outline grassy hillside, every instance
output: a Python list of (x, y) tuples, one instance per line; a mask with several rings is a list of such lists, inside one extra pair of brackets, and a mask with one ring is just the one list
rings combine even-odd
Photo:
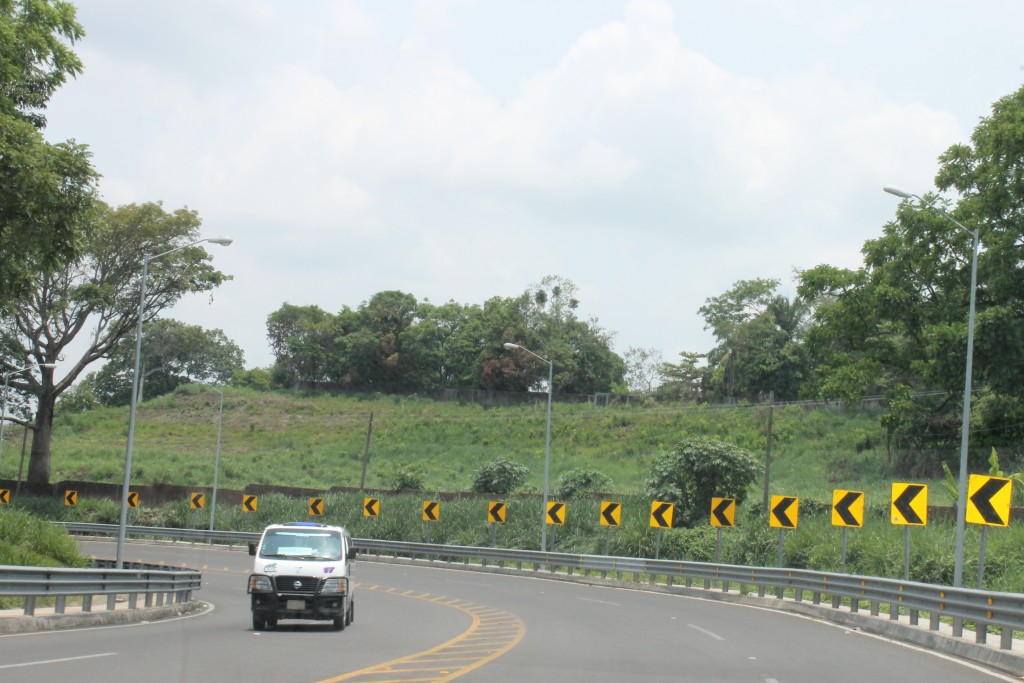
[[(262, 393), (228, 388), (224, 398), (219, 486), (239, 489), (250, 483), (308, 487), (358, 486), (371, 413), (372, 429), (366, 485), (375, 488), (390, 488), (401, 473), (411, 472), (422, 480), (427, 491), (469, 491), (474, 470), (504, 455), (529, 467), (528, 491), (542, 489), (545, 437), (545, 404), (496, 408), (402, 397), (359, 398)], [(728, 441), (750, 450), (763, 460), (766, 445), (767, 407), (658, 406), (600, 406), (556, 403), (552, 408), (551, 479), (553, 489), (560, 475), (576, 467), (595, 468), (612, 479), (617, 494), (640, 493), (654, 457), (687, 435), (701, 435)], [(888, 500), (891, 479), (882, 431), (874, 415), (823, 408), (779, 407), (774, 409), (771, 492), (830, 502), (833, 488), (866, 490), (869, 502)], [(138, 409), (132, 479), (139, 484), (208, 485), (212, 484), (220, 394), (202, 387), (191, 387), (145, 403)], [(127, 408), (58, 415), (53, 429), (51, 482), (66, 479), (121, 482), (127, 438)], [(12, 447), (0, 467), (0, 478), (15, 478), (18, 468)], [(931, 487), (931, 504), (947, 503), (939, 486)], [(758, 483), (750, 499), (760, 500), (762, 482)], [(18, 443), (17, 430), (11, 430), (11, 443)]]

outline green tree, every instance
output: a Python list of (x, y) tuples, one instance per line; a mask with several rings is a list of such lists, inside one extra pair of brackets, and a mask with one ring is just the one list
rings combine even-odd
[[(37, 272), (33, 297), (13, 305), (13, 315), (0, 322), (0, 345), (8, 368), (31, 363), (59, 362), (59, 369), (67, 373), (58, 380), (54, 370), (43, 370), (39, 380), (26, 372), (11, 382), (12, 389), (30, 393), (38, 400), (35, 418), (30, 427), (35, 430), (27, 481), (47, 483), (50, 475), (52, 420), (56, 401), (90, 364), (107, 356), (121, 339), (135, 336), (138, 320), (140, 283), (144, 257), (197, 242), (200, 223), (197, 213), (186, 208), (167, 213), (158, 202), (114, 208), (100, 207), (79, 258), (52, 272)], [(161, 257), (149, 265), (144, 310), (148, 322), (187, 293), (211, 290), (229, 278), (209, 264), (211, 258), (201, 246), (190, 246)], [(81, 354), (76, 358), (64, 358), (73, 351)]]
[(0, 245), (0, 308), (7, 307), (12, 300), (31, 296), (37, 272), (57, 270), (80, 252), (95, 196), (97, 175), (90, 166), (88, 148), (70, 141), (50, 145), (41, 134), (46, 122), (44, 111), (52, 94), (69, 79), (82, 72), (81, 62), (69, 46), (81, 38), (84, 32), (75, 19), (75, 9), (70, 3), (44, 0), (0, 0)]
[[(145, 396), (156, 397), (172, 391), (181, 384), (196, 382), (227, 384), (235, 373), (244, 369), (244, 352), (220, 330), (206, 330), (197, 325), (188, 325), (172, 319), (157, 319), (145, 326), (142, 340), (140, 366), (139, 401)], [(135, 348), (134, 338), (125, 337), (116, 344), (109, 355), (106, 364), (91, 379), (95, 397), (104, 405), (127, 405), (130, 401)]]
[(694, 437), (683, 440), (671, 450), (656, 457), (646, 484), (645, 493), (654, 500), (673, 503), (678, 507), (673, 526), (693, 526), (707, 521), (713, 497), (734, 498), (740, 505), (746, 498), (747, 492), (763, 470), (756, 455), (735, 445), (701, 437)]
[(708, 299), (699, 311), (718, 341), (717, 346), (708, 353), (708, 387), (717, 397), (758, 401), (772, 392), (779, 399), (788, 400), (797, 398), (808, 375), (808, 364), (803, 348), (803, 339), (810, 308), (801, 297), (789, 299), (776, 293), (780, 281), (772, 279), (740, 280), (722, 295)]
[[(1024, 283), (1020, 262), (1024, 189), (1024, 88), (994, 104), (991, 115), (979, 122), (969, 144), (953, 145), (941, 157), (936, 183), (939, 190), (953, 190), (961, 197), (955, 205), (933, 194), (924, 194), (923, 202), (903, 201), (879, 238), (865, 242), (863, 267), (853, 271), (821, 265), (802, 274), (799, 292), (806, 297), (820, 299), (815, 328), (808, 334), (808, 353), (819, 360), (814, 379), (820, 396), (860, 397), (866, 393), (883, 393), (893, 400), (883, 420), (892, 441), (903, 444), (903, 463), (939, 476), (943, 459), (956, 451), (965, 365), (972, 240), (950, 217), (970, 228), (979, 227), (984, 247), (978, 257), (977, 309), (973, 385), (983, 410), (972, 416), (973, 465), (980, 465), (987, 448), (1000, 440), (1019, 437), (1024, 433), (1013, 415), (1021, 415), (1024, 387), (1019, 380), (1024, 368), (1018, 349), (1024, 340), (1024, 308), (1020, 296)], [(943, 396), (927, 395), (937, 390), (947, 392)]]

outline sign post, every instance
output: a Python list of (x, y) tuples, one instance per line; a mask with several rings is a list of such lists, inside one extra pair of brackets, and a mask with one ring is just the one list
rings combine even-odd
[(890, 520), (893, 525), (904, 525), (904, 580), (909, 580), (910, 568), (910, 526), (927, 526), (927, 511), (928, 489), (926, 485), (910, 483), (893, 483), (891, 489), (891, 511)]

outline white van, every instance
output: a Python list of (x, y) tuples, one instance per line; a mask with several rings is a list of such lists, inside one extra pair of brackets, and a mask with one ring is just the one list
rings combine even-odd
[(264, 531), (258, 544), (249, 543), (249, 553), (255, 557), (253, 572), (248, 581), (254, 630), (262, 630), (275, 627), (279, 619), (331, 620), (336, 630), (342, 630), (355, 619), (351, 579), (351, 564), (355, 556), (351, 536), (345, 528), (310, 522), (269, 525)]

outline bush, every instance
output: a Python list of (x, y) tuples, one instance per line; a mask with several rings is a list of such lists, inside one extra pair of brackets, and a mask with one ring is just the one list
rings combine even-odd
[(646, 494), (655, 500), (673, 503), (679, 508), (674, 519), (674, 526), (691, 526), (704, 522), (710, 510), (713, 497), (734, 498), (738, 504), (743, 502), (750, 487), (761, 471), (761, 465), (752, 453), (735, 445), (701, 437), (683, 440), (671, 451), (656, 457), (646, 487)]
[(578, 495), (584, 495), (594, 492), (604, 492), (611, 491), (614, 487), (612, 480), (600, 471), (588, 468), (575, 468), (565, 473), (559, 479), (555, 491), (556, 495), (567, 500)]
[(472, 490), (477, 493), (504, 494), (510, 493), (523, 484), (529, 475), (529, 468), (522, 464), (504, 457), (500, 458), (476, 470), (473, 475)]

